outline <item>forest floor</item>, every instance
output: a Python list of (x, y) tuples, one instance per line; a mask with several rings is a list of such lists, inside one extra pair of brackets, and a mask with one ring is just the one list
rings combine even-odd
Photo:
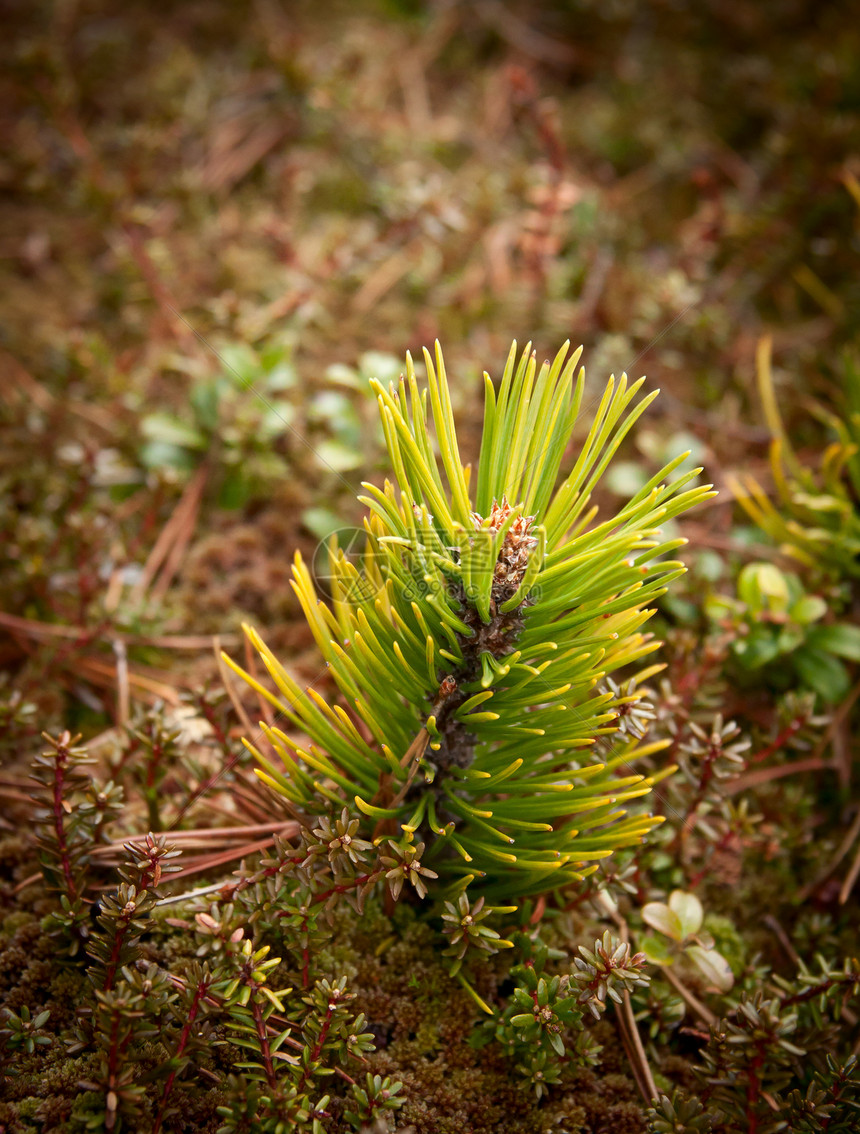
[[(259, 625), (297, 680), (328, 690), (318, 654), (288, 580), (295, 551), (313, 563), (330, 533), (360, 523), (359, 482), (385, 477), (384, 441), (366, 379), (397, 377), (404, 355), (441, 340), (465, 459), (476, 457), (481, 434), (481, 371), (498, 377), (513, 337), (551, 358), (566, 338), (583, 344), (592, 409), (610, 373), (641, 376), (662, 393), (608, 476), (601, 503), (618, 503), (677, 452), (688, 449), (721, 494), (682, 523), (691, 575), (660, 612), (676, 689), (697, 674), (685, 712), (738, 718), (752, 745), (742, 783), (752, 819), (698, 853), (668, 842), (657, 889), (699, 889), (708, 909), (732, 922), (751, 988), (759, 951), (772, 965), (856, 951), (857, 902), (845, 880), (857, 794), (852, 718), (858, 657), (842, 653), (850, 686), (822, 699), (819, 678), (745, 675), (720, 653), (713, 697), (702, 674), (717, 636), (701, 598), (733, 591), (741, 565), (777, 554), (733, 502), (732, 477), (751, 474), (769, 488), (773, 414), (761, 398), (764, 336), (772, 343), (772, 388), (798, 460), (815, 468), (831, 436), (817, 406), (839, 414), (860, 338), (860, 29), (838, 5), (730, 3), (457, 2), (258, 3), (13, 3), (2, 46), (0, 196), (0, 909), (0, 1000), (10, 1009), (52, 1007), (47, 1034), (72, 1034), (39, 920), (56, 904), (38, 879), (28, 772), (46, 734), (82, 734), (96, 781), (122, 784), (127, 804), (109, 833), (115, 843), (150, 830), (239, 829), (185, 853), (186, 887), (227, 875), (258, 849), (259, 827), (284, 818), (254, 780), (239, 741), (260, 707), (225, 678), (221, 647), (250, 663), (239, 625)], [(444, 1038), (428, 1037), (410, 1005), (411, 984), (358, 945), (349, 925), (331, 955), (355, 974), (364, 1012), (390, 1016), (407, 1039), (377, 1053), (373, 1067), (407, 1082), (403, 1130), (645, 1131), (645, 1109), (606, 1019), (602, 1065), (570, 1073), (561, 1093), (541, 1100), (514, 1079), (502, 1054), (464, 1055), (452, 1088), (437, 1049), (466, 1042), (474, 1006), (451, 979), (420, 1005), (429, 1018), (452, 1004)], [(10, 1072), (0, 1093), (0, 1131), (83, 1129), (70, 1101), (92, 1075), (37, 1051), (58, 1078), (40, 1092)], [(687, 1033), (656, 1027), (649, 1052), (663, 1090), (673, 1080), (687, 1087), (708, 1020), (688, 1005)], [(785, 697), (818, 694), (801, 756), (785, 745)], [(422, 966), (430, 931), (409, 910), (398, 914), (404, 967)], [(857, 612), (856, 577), (807, 586), (850, 623)], [(214, 1132), (221, 1087), (188, 1104), (187, 1121)], [(180, 729), (169, 755), (153, 756), (154, 719)], [(839, 1042), (847, 1052), (858, 1042), (851, 1008)], [(116, 885), (108, 854), (93, 884)], [(682, 815), (692, 824), (700, 805), (687, 799)], [(483, 992), (504, 987), (499, 967)]]

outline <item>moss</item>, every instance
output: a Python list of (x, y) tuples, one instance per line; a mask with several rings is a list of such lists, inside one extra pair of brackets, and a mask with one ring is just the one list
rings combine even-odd
[[(32, 844), (22, 836), (8, 836), (0, 839), (0, 913), (3, 934), (12, 932), (23, 924), (22, 915), (33, 915), (35, 903), (44, 897), (42, 886), (28, 886), (21, 890), (16, 888), (38, 870)], [(18, 922), (8, 922), (10, 916), (18, 918)]]
[(31, 924), (36, 920), (33, 914), (28, 911), (20, 910), (6, 916), (3, 920), (2, 927), (3, 934), (12, 936), (19, 929), (27, 925)]
[(7, 1005), (11, 1007), (17, 1007), (26, 1002), (26, 995), (33, 993), (35, 985), (41, 982), (45, 992), (50, 982), (52, 964), (55, 954), (50, 940), (36, 921), (31, 920), (18, 928), (0, 948), (0, 992), (4, 993)]
[[(346, 911), (337, 918), (334, 936), (326, 951), (342, 967), (354, 968), (353, 990), (357, 993), (356, 1008), (365, 1012), (377, 1038), (377, 1052), (369, 1058), (374, 1072), (403, 1079), (406, 1102), (397, 1119), (401, 1127), (415, 1126), (416, 1134), (541, 1134), (545, 1132), (611, 1131), (613, 1121), (622, 1132), (645, 1130), (633, 1081), (620, 1072), (625, 1058), (612, 1024), (603, 1021), (594, 1028), (608, 1055), (599, 1073), (568, 1072), (549, 1099), (538, 1105), (533, 1089), (495, 1045), (477, 1051), (467, 1043), (480, 1014), (471, 998), (449, 974), (439, 955), (434, 929), (408, 905), (399, 906), (393, 919), (386, 918), (372, 901), (362, 919)], [(503, 960), (491, 957), (490, 963), (477, 966), (469, 978), (482, 976), (482, 990), (492, 995), (500, 983)]]
[(61, 1042), (56, 1042), (43, 1054), (17, 1059), (15, 1066), (15, 1076), (7, 1079), (4, 1093), (9, 1103), (14, 1102), (14, 1113), (20, 1117), (32, 1117), (49, 1129), (61, 1129), (59, 1122), (68, 1118), (81, 1091), (79, 1084), (97, 1072), (98, 1060), (94, 1055), (68, 1057)]
[(5, 836), (0, 841), (0, 867), (3, 871), (0, 875), (4, 878), (12, 877), (12, 871), (19, 871), (23, 867), (31, 868), (33, 863), (33, 851), (32, 844), (22, 836)]

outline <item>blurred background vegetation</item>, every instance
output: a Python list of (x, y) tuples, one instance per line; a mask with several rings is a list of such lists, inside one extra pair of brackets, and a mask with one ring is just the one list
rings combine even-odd
[[(477, 448), (479, 365), (502, 361), (512, 336), (548, 352), (567, 336), (586, 344), (585, 360), (599, 388), (608, 371), (625, 369), (663, 389), (660, 421), (642, 434), (614, 482), (620, 492), (680, 441), (721, 485), (728, 469), (763, 467), (768, 438), (753, 382), (755, 345), (764, 328), (774, 333), (774, 387), (800, 448), (821, 440), (804, 404), (812, 398), (832, 399), (842, 380), (843, 352), (857, 334), (860, 34), (845, 5), (670, 2), (445, 2), (279, 3), (65, 1), (9, 5), (0, 114), (7, 145), (0, 165), (1, 525), (2, 668), (27, 674), (26, 694), (49, 702), (64, 687), (64, 722), (118, 713), (110, 630), (141, 637), (132, 647), (132, 688), (152, 698), (173, 656), (146, 654), (146, 638), (234, 631), (240, 614), (286, 625), (296, 611), (284, 579), (288, 559), (355, 514), (353, 489), (377, 464), (379, 441), (365, 378), (396, 374), (404, 351), (441, 337), (456, 381), (462, 430)], [(696, 531), (699, 546), (725, 544), (732, 510), (725, 494)], [(179, 683), (199, 678), (184, 653)], [(78, 637), (59, 636), (32, 623), (60, 624)], [(75, 679), (44, 684), (72, 666)]]

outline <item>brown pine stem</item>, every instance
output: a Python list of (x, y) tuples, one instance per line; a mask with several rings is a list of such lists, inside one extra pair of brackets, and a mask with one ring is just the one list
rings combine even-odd
[(761, 1093), (761, 1084), (758, 1072), (763, 1062), (763, 1055), (760, 1050), (751, 1062), (747, 1072), (747, 1116), (749, 1134), (757, 1134), (759, 1127), (759, 1121), (756, 1109)]
[(134, 887), (134, 893), (117, 922), (117, 927), (113, 937), (111, 952), (106, 968), (103, 989), (108, 992), (113, 988), (122, 948), (130, 926), (136, 914), (138, 905), (149, 889), (157, 885), (162, 873), (157, 854), (153, 853), (157, 848), (150, 847), (149, 863), (142, 869), (138, 887)]
[(331, 1020), (335, 1009), (333, 1005), (329, 1002), (319, 1036), (312, 1050), (307, 1064), (303, 1070), (297, 1088), (297, 1094), (301, 1094), (311, 1074), (312, 1065), (320, 1058), (330, 1028)]
[(860, 972), (852, 974), (839, 973), (805, 989), (801, 992), (786, 997), (781, 1000), (781, 1006), (785, 1007), (803, 1003), (816, 998), (839, 984), (845, 984), (849, 985), (860, 984)]
[(113, 938), (113, 942), (110, 956), (107, 966), (103, 986), (105, 992), (112, 990), (121, 951), (129, 925), (134, 916), (134, 905), (130, 912), (117, 919), (117, 928)]
[(120, 1062), (120, 1056), (118, 1035), (119, 1025), (119, 1012), (115, 1007), (111, 1015), (111, 1026), (108, 1052), (106, 1094), (107, 1110), (105, 1124), (106, 1130), (112, 1130), (116, 1122), (116, 1095), (114, 1091)]
[(718, 758), (720, 753), (716, 746), (709, 744), (703, 759), (703, 766), (696, 792), (688, 807), (682, 823), (679, 828), (673, 844), (683, 848), (693, 828), (699, 809), (704, 801), (713, 776), (713, 766)]
[[(268, 1038), (268, 1030), (259, 1001), (252, 993), (251, 1002), (253, 1018), (260, 1046), (260, 1052), (268, 1085), (273, 1091), (277, 1091), (278, 1085)], [(256, 984), (251, 985), (256, 991)]]
[(775, 739), (764, 748), (748, 759), (747, 764), (753, 764), (762, 762), (786, 745), (791, 738), (802, 729), (809, 718), (801, 716), (793, 720), (781, 730)]
[(317, 904), (326, 900), (336, 894), (345, 893), (367, 883), (378, 881), (385, 873), (384, 867), (366, 874), (357, 876), (346, 883), (342, 883), (334, 886), (314, 896), (312, 900), (312, 904)]
[[(176, 1060), (181, 1060), (190, 1037), (192, 1027), (198, 1014), (201, 1002), (208, 996), (212, 983), (211, 977), (198, 982), (188, 1013), (188, 1018), (180, 1033), (175, 1055)], [(171, 1071), (167, 1078), (153, 1129), (153, 1134), (159, 1134), (163, 1120), (165, 1111), (174, 1082), (178, 1073), (178, 1069)]]
[(694, 891), (702, 881), (710, 872), (712, 868), (710, 864), (713, 854), (718, 852), (727, 848), (735, 834), (734, 828), (730, 825), (724, 832), (718, 841), (712, 847), (708, 862), (695, 874), (688, 878), (688, 888)]
[(68, 898), (73, 904), (79, 895), (72, 868), (64, 822), (66, 814), (64, 794), (66, 767), (71, 755), (70, 750), (81, 736), (72, 737), (66, 729), (56, 741), (44, 732), (43, 737), (55, 750), (56, 756), (52, 795), (52, 808), (54, 831), (57, 843), (58, 855), (63, 873)]
[(645, 1103), (649, 1105), (658, 1097), (658, 1091), (637, 1026), (629, 992), (624, 990), (622, 1004), (616, 1004), (616, 1016), (623, 1045), (635, 1082)]

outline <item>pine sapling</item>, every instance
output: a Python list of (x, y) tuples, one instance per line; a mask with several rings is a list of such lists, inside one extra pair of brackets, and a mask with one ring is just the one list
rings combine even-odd
[[(539, 369), (529, 346), (518, 358), (515, 343), (498, 386), (485, 374), (484, 431), (476, 470), (462, 463), (442, 353), (424, 354), (430, 390), (421, 391), (410, 356), (399, 385), (373, 383), (394, 474), (382, 487), (364, 484), (366, 550), (359, 564), (332, 545), (329, 569), (332, 602), (321, 601), (307, 564), (296, 556), (293, 585), (340, 696), (330, 704), (314, 688), (302, 689), (253, 628), (245, 628), (276, 686), (276, 693), (231, 661), (232, 668), (273, 705), (294, 736), (276, 724), (260, 726), (276, 760), (248, 741), (261, 777), (300, 816), (342, 811), (361, 822), (361, 837), (385, 846), (392, 877), (422, 895), (432, 884), (450, 898), (473, 883), (491, 900), (535, 894), (580, 880), (616, 849), (638, 844), (660, 818), (630, 805), (648, 794), (655, 779), (632, 771), (631, 763), (665, 746), (640, 735), (648, 715), (633, 729), (618, 725), (641, 708), (640, 686), (657, 669), (631, 669), (659, 646), (643, 629), (655, 601), (685, 568), (670, 556), (685, 540), (662, 534), (662, 525), (713, 494), (695, 482), (700, 470), (680, 471), (685, 453), (659, 471), (616, 513), (600, 521), (591, 495), (624, 438), (657, 393), (636, 400), (644, 380), (610, 379), (570, 472), (558, 480), (585, 394), (584, 372), (566, 345)], [(600, 759), (588, 755), (600, 741)]]

